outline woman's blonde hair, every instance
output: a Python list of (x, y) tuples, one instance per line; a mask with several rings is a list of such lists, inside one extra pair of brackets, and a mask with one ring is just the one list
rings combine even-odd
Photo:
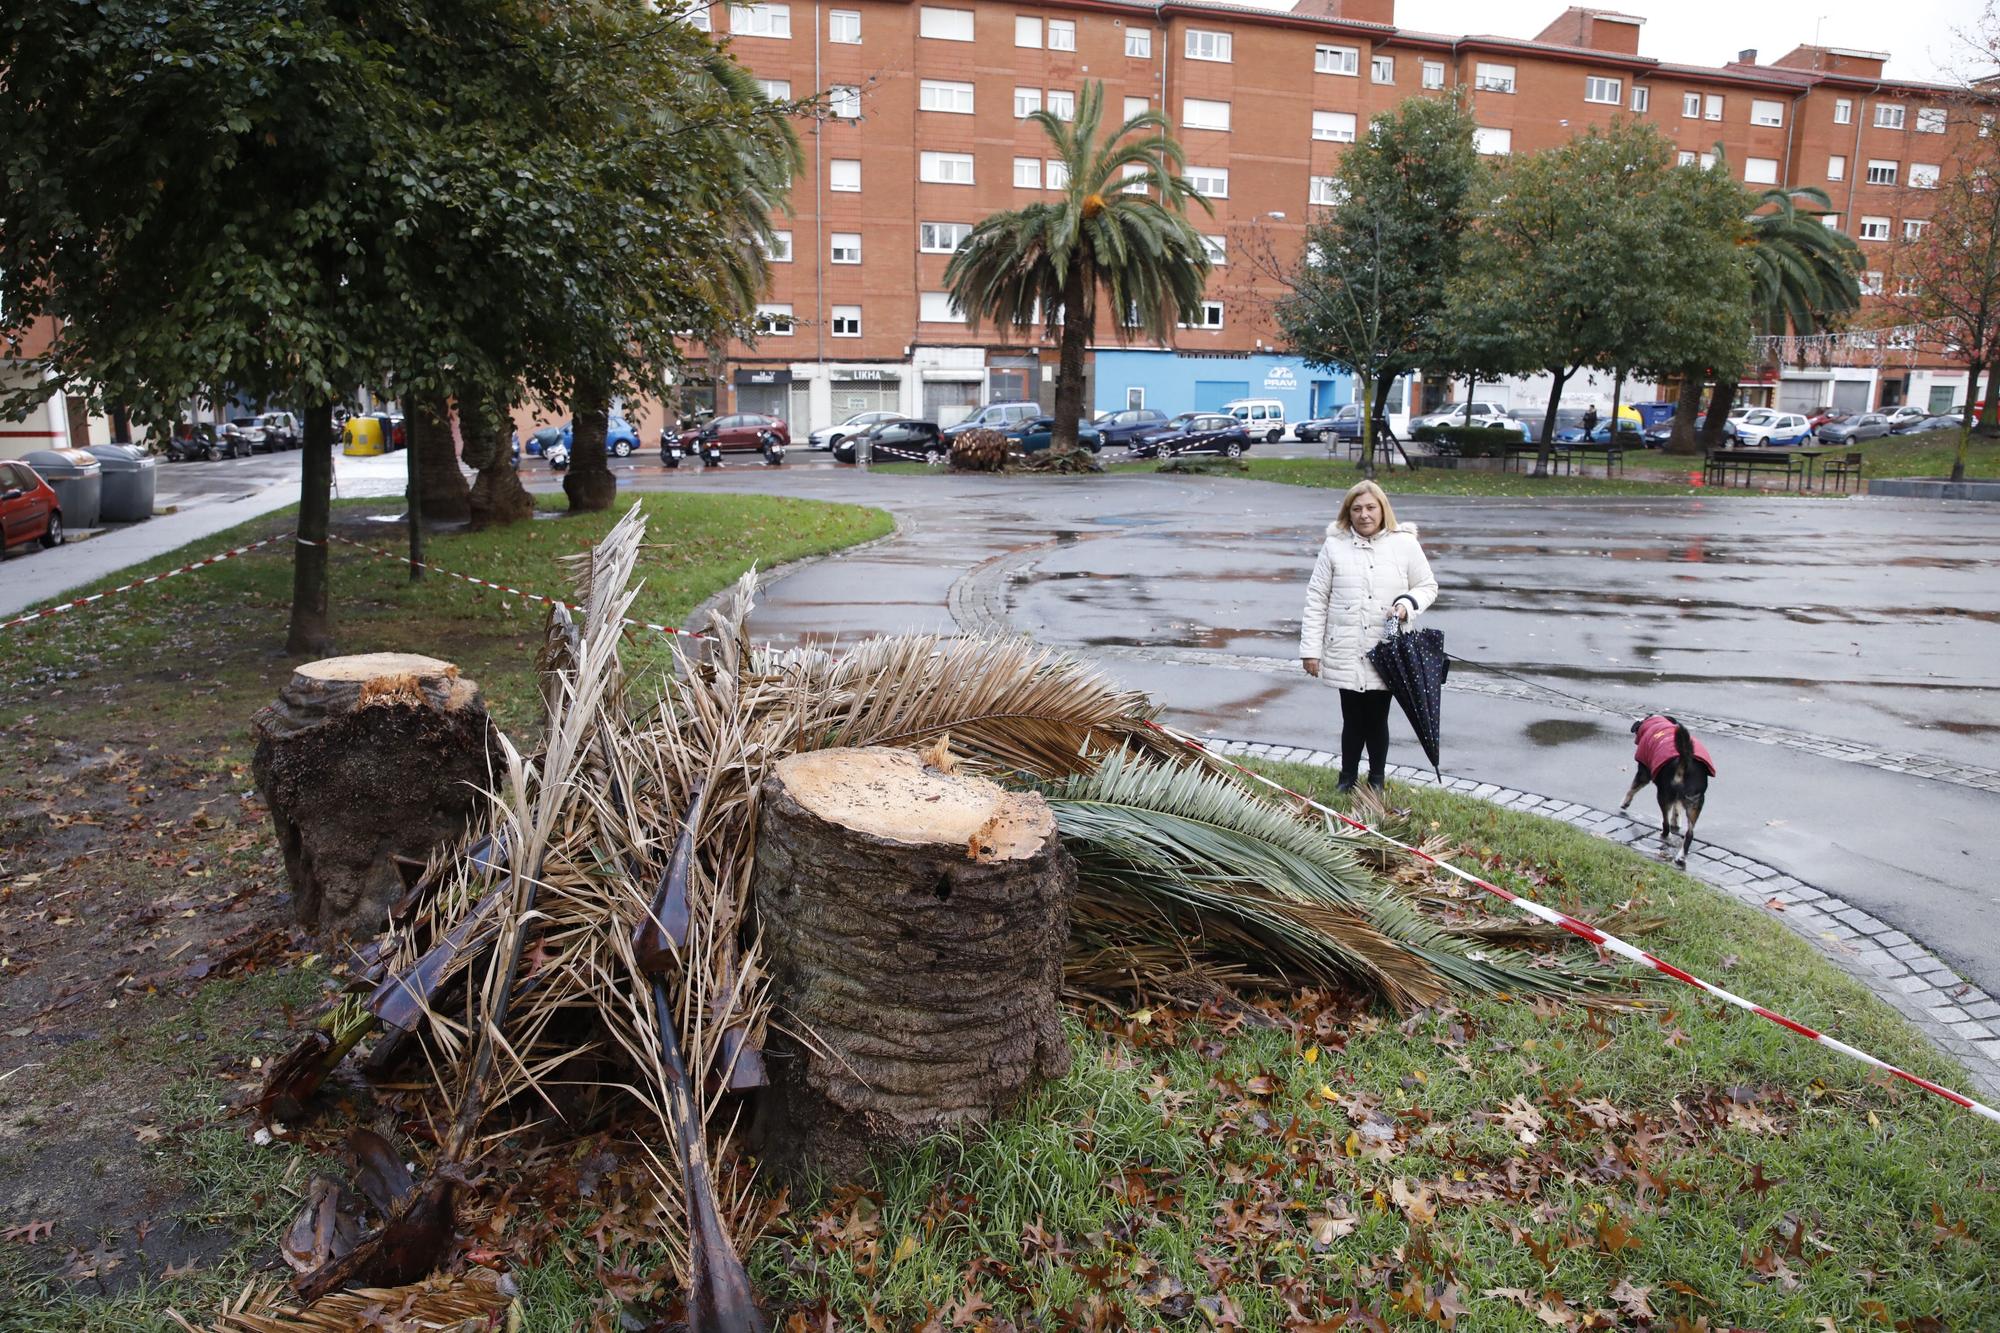
[(1339, 509), (1335, 522), (1337, 529), (1344, 532), (1351, 531), (1350, 514), (1356, 500), (1366, 494), (1375, 498), (1381, 508), (1382, 520), (1380, 532), (1392, 532), (1398, 529), (1397, 520), (1388, 497), (1381, 487), (1373, 480), (1363, 480), (1348, 490)]

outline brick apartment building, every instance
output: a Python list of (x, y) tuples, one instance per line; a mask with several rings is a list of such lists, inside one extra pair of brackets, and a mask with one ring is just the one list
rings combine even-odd
[[(1339, 155), (1375, 115), (1410, 97), (1466, 93), (1484, 153), (1532, 152), (1623, 116), (1651, 120), (1694, 162), (1721, 148), (1732, 172), (1751, 185), (1817, 185), (1831, 196), (1836, 223), (1876, 254), (1927, 215), (1926, 188), (1951, 164), (1953, 144), (1987, 127), (1957, 89), (1883, 78), (1885, 54), (1805, 45), (1768, 64), (1749, 51), (1716, 68), (1671, 64), (1640, 54), (1641, 18), (1571, 7), (1533, 39), (1431, 34), (1396, 27), (1392, 0), (1271, 0), (1268, 7), (1193, 0), (772, 0), (699, 14), (775, 97), (829, 92), (834, 117), (802, 128), (807, 169), (795, 185), (764, 316), (770, 331), (754, 344), (727, 348), (717, 407), (784, 415), (798, 432), (878, 407), (953, 420), (988, 400), (1052, 395), (1053, 348), (965, 324), (945, 299), (943, 273), (954, 244), (988, 212), (1022, 206), (1053, 189), (1044, 134), (1025, 114), (1070, 106), (1086, 79), (1104, 82), (1108, 121), (1143, 105), (1165, 110), (1185, 146), (1189, 174), (1214, 211), (1195, 216), (1217, 262), (1202, 319), (1165, 345), (1119, 342), (1101, 327), (1088, 398), (1098, 411), (1138, 403), (1177, 412), (1247, 395), (1283, 398), (1294, 420), (1352, 397), (1346, 376), (1310, 369), (1278, 349), (1270, 311), (1314, 207), (1327, 199)], [(1888, 334), (1793, 350), (1803, 361), (1748, 387), (1752, 400), (1853, 407), (1904, 402), (1948, 406), (1965, 398), (1965, 371)], [(1609, 386), (1580, 378), (1570, 393), (1609, 400)], [(1532, 403), (1532, 382), (1498, 388)]]

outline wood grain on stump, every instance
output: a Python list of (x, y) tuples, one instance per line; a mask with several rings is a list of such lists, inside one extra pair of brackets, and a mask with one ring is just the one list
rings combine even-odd
[(404, 889), (394, 858), (425, 859), (439, 846), (462, 836), (480, 804), (479, 789), (489, 786), (499, 754), (477, 686), (449, 663), (419, 655), (386, 653), (325, 659), (298, 667), (276, 701), (259, 711), (253, 725), (256, 744), (253, 772), (284, 852), (298, 920), (310, 928), (372, 934), (383, 926), (385, 909)]
[(1039, 795), (1010, 792), (984, 779), (940, 772), (907, 750), (871, 748), (811, 752), (784, 759), (764, 783), (757, 841), (755, 900), (774, 990), (771, 1078), (757, 1126), (764, 1157), (781, 1169), (806, 1168), (852, 1179), (874, 1152), (908, 1145), (936, 1131), (985, 1123), (1070, 1064), (1057, 1010), (1075, 869), (1057, 836), (1053, 814)]

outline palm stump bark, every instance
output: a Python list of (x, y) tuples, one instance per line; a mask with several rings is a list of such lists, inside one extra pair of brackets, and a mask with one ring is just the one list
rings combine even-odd
[(1053, 814), (1039, 795), (1008, 792), (989, 781), (932, 768), (911, 751), (875, 747), (802, 753), (781, 761), (763, 785), (753, 889), (774, 988), (770, 1075), (757, 1126), (763, 1157), (782, 1171), (814, 1171), (854, 1180), (875, 1152), (907, 1146), (937, 1131), (985, 1124), (1070, 1063), (1057, 1009), (1076, 868), (1057, 837)]
[(405, 886), (398, 859), (420, 862), (464, 834), (501, 759), (478, 687), (447, 662), (411, 654), (383, 653), (325, 659), (298, 667), (276, 701), (260, 710), (253, 721), (255, 782), (269, 809), (285, 858), (297, 919), (309, 928), (373, 935)]

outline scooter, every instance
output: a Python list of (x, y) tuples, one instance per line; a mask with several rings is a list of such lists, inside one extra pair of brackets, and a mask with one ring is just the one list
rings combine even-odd
[(663, 431), (660, 450), (660, 456), (663, 466), (670, 469), (678, 469), (686, 451), (681, 444), (678, 432)]
[(774, 434), (766, 433), (761, 438), (762, 451), (766, 464), (770, 466), (782, 465), (785, 455), (785, 448)]
[(565, 471), (570, 463), (570, 445), (558, 440), (544, 446), (543, 456), (549, 467), (555, 471)]
[(698, 446), (703, 463), (705, 467), (718, 467), (722, 465), (722, 452), (718, 438), (712, 436), (698, 441)]

